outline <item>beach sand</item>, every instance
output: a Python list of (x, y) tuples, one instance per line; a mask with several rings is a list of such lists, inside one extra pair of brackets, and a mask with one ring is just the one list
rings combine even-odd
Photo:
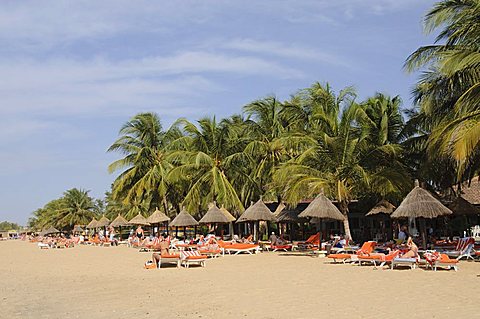
[(286, 255), (281, 253), (262, 253), (255, 255), (229, 256), (208, 260), (206, 268), (196, 267), (178, 269), (173, 267), (149, 270), (143, 269), (144, 262), (149, 259), (151, 253), (141, 253), (136, 249), (124, 247), (101, 247), (79, 246), (72, 249), (60, 249), (40, 250), (35, 244), (19, 241), (0, 241), (0, 318), (235, 318), (448, 318), (471, 318), (479, 316), (480, 263), (462, 261), (458, 272), (451, 271), (399, 270), (375, 270), (370, 266), (357, 266), (338, 264), (330, 264), (328, 259)]

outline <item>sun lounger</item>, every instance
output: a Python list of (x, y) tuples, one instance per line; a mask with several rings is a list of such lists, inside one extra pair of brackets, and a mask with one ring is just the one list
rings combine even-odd
[(245, 252), (249, 254), (258, 253), (260, 246), (256, 244), (245, 244), (239, 243), (237, 244), (233, 244), (223, 247), (223, 252), (227, 252), (228, 254), (232, 254), (237, 255), (243, 252)]
[(284, 252), (291, 251), (293, 247), (294, 246), (290, 244), (286, 244), (284, 245), (272, 245), (271, 248), (273, 251), (274, 252), (281, 250), (286, 251)]
[(175, 263), (179, 269), (180, 265), (180, 255), (178, 254), (161, 254), (161, 257), (159, 262), (158, 263), (158, 268), (161, 268), (161, 264)]
[(418, 259), (416, 258), (406, 258), (396, 257), (398, 258), (394, 258), (391, 263), (391, 268), (392, 270), (396, 267), (395, 266), (401, 265), (402, 266), (410, 266), (412, 270), (416, 268), (418, 261)]
[(475, 239), (472, 237), (466, 237), (459, 240), (457, 245), (454, 251), (447, 251), (442, 252), (450, 257), (456, 257), (457, 260), (461, 260), (462, 258), (466, 257), (466, 259), (474, 259), (472, 255), (472, 251), (475, 243)]
[(388, 263), (391, 263), (395, 257), (396, 258), (399, 254), (401, 252), (397, 250), (392, 252), (391, 252), (387, 255), (380, 253), (376, 254), (364, 255), (358, 256), (359, 264), (360, 265), (364, 262), (372, 263), (373, 264), (375, 269), (377, 268), (377, 264), (381, 267)]
[(302, 242), (294, 242), (293, 245), (292, 249), (295, 250), (297, 249), (302, 250), (311, 250), (317, 248), (317, 250), (320, 243), (320, 233), (316, 233), (316, 234), (310, 236), (306, 241)]
[(458, 266), (459, 260), (457, 259), (451, 259), (448, 255), (444, 254), (440, 254), (440, 259), (436, 260), (434, 264), (434, 271), (438, 270), (437, 269), (437, 267), (447, 267), (445, 268), (450, 269), (452, 268), (456, 271), (458, 270)]
[(203, 255), (204, 256), (201, 255), (199, 251), (181, 251), (181, 264), (185, 266), (188, 269), (191, 263), (196, 263), (203, 267), (205, 267), (205, 261), (206, 261), (208, 257)]
[(354, 262), (358, 261), (358, 257), (363, 255), (367, 255), (371, 254), (374, 248), (375, 248), (376, 242), (372, 241), (366, 241), (362, 246), (355, 254), (342, 254), (344, 253), (336, 254), (331, 254), (327, 256), (329, 258), (334, 260), (334, 264), (338, 261), (342, 261), (343, 263), (350, 262)]
[(260, 249), (260, 245), (256, 244), (238, 243), (231, 243), (220, 241), (218, 243), (223, 255), (226, 253), (236, 255), (243, 252), (250, 253), (248, 254), (258, 253)]

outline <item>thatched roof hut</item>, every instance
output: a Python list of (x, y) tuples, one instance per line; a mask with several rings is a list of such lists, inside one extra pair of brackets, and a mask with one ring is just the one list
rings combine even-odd
[(480, 214), (480, 209), (479, 209), (463, 198), (459, 196), (460, 197), (457, 197), (447, 206), (453, 213), (455, 215), (475, 216)]
[(82, 227), (78, 225), (75, 225), (72, 231), (75, 233), (82, 232), (84, 231)]
[(168, 222), (172, 219), (162, 212), (157, 208), (156, 209), (147, 219), (147, 222), (151, 224), (157, 224), (161, 223)]
[(219, 223), (224, 224), (229, 223), (231, 220), (227, 217), (225, 213), (220, 210), (216, 205), (217, 204), (213, 204), (199, 222), (201, 224), (215, 224)]
[(435, 198), (426, 190), (420, 187), (417, 179), (415, 182), (415, 186), (405, 198), (396, 210), (391, 215), (392, 218), (429, 218), (429, 219), (444, 215), (448, 215), (452, 214), (452, 211), (443, 205), (440, 201)]
[(105, 227), (109, 225), (110, 224), (110, 220), (104, 216), (102, 216), (102, 218), (97, 222), (96, 227)]
[(241, 222), (254, 221), (275, 221), (275, 217), (268, 207), (264, 204), (262, 200), (260, 199), (254, 204), (247, 208), (243, 214), (241, 215), (237, 221), (237, 223)]
[(110, 226), (115, 227), (127, 226), (130, 225), (126, 219), (119, 214), (118, 215), (110, 224)]
[(86, 226), (86, 228), (91, 229), (99, 227), (97, 225), (98, 222), (94, 217), (91, 222)]
[(146, 218), (139, 213), (138, 215), (137, 215), (129, 221), (129, 224), (136, 225), (151, 225), (147, 222)]
[(385, 199), (383, 199), (375, 205), (366, 215), (366, 216), (370, 216), (380, 214), (385, 214), (389, 215), (392, 214), (396, 207)]
[(322, 219), (344, 220), (344, 216), (339, 210), (322, 192), (311, 202), (303, 212), (298, 215), (300, 217), (310, 217)]
[(170, 224), (172, 226), (178, 227), (197, 226), (199, 223), (184, 209), (182, 209), (182, 210), (174, 219)]

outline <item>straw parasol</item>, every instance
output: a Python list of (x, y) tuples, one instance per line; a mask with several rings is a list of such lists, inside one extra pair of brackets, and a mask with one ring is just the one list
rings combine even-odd
[(415, 186), (405, 198), (396, 210), (391, 215), (392, 218), (427, 218), (432, 219), (440, 216), (452, 214), (452, 211), (443, 205), (440, 201), (435, 198), (426, 190), (420, 187), (418, 180), (415, 180)]
[(48, 229), (44, 230), (40, 233), (42, 236), (50, 234), (59, 233), (61, 232), (59, 230), (52, 226), (51, 225)]
[(197, 226), (199, 223), (184, 209), (182, 209), (182, 210), (174, 219), (170, 224), (172, 226), (178, 227)]
[(97, 222), (96, 227), (105, 227), (109, 225), (110, 224), (110, 220), (104, 216), (102, 216), (102, 218)]
[(222, 206), (220, 209), (220, 211), (222, 211), (229, 220), (229, 222), (232, 222), (236, 220), (236, 218), (226, 209)]
[(261, 199), (259, 199), (256, 203), (247, 208), (243, 214), (238, 218), (237, 223), (251, 221), (275, 221), (275, 217), (274, 215)]
[(85, 227), (91, 229), (98, 227), (97, 226), (98, 221), (95, 218), (94, 217), (91, 222)]
[(74, 234), (75, 233), (82, 232), (84, 231), (83, 228), (78, 225), (75, 225), (73, 229)]
[(155, 211), (146, 219), (148, 223), (153, 224), (158, 224), (170, 221), (172, 219), (165, 214), (159, 210), (158, 211), (158, 206)]
[(277, 222), (282, 223), (295, 223), (302, 222), (302, 218), (298, 216), (299, 214), (299, 210), (295, 209), (288, 209), (284, 203), (280, 203), (274, 213)]
[(225, 224), (230, 222), (231, 221), (224, 212), (223, 212), (217, 207), (215, 203), (209, 208), (209, 209), (199, 222), (201, 224)]
[(420, 218), (421, 230), (423, 245), (423, 249), (426, 249), (426, 236), (425, 217), (430, 219), (445, 215), (451, 215), (452, 211), (446, 207), (426, 190), (420, 187), (418, 180), (415, 180), (415, 186), (405, 198), (396, 210), (391, 215), (392, 218)]
[(396, 207), (385, 199), (383, 199), (375, 205), (366, 215), (367, 216), (371, 216), (379, 214), (386, 214), (388, 215), (392, 214)]
[[(256, 203), (247, 208), (243, 214), (239, 217), (236, 223), (245, 222), (254, 222), (254, 240), (257, 240), (257, 225), (261, 221), (274, 221), (276, 220), (275, 216), (260, 198)], [(267, 226), (267, 234), (268, 232), (268, 223)]]
[(344, 216), (332, 202), (324, 195), (322, 190), (320, 194), (311, 202), (303, 212), (298, 215), (298, 217), (310, 217), (322, 219), (330, 219), (344, 221)]
[(129, 221), (129, 224), (136, 225), (150, 225), (144, 216), (143, 216), (139, 213), (138, 215), (133, 218)]
[(110, 226), (115, 227), (119, 227), (126, 226), (130, 225), (128, 221), (123, 217), (119, 214), (118, 215), (110, 224)]
[(448, 203), (448, 208), (452, 211), (454, 215), (474, 216), (480, 214), (480, 210), (469, 202), (463, 198), (459, 196), (454, 199), (449, 205)]

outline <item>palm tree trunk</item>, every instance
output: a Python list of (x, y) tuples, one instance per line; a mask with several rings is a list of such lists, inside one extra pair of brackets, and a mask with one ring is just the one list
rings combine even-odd
[(349, 240), (353, 241), (353, 238), (351, 234), (350, 229), (348, 217), (348, 203), (344, 201), (341, 201), (339, 204), (339, 208), (342, 213), (344, 216), (345, 217), (343, 223), (345, 232), (345, 236), (349, 238)]

